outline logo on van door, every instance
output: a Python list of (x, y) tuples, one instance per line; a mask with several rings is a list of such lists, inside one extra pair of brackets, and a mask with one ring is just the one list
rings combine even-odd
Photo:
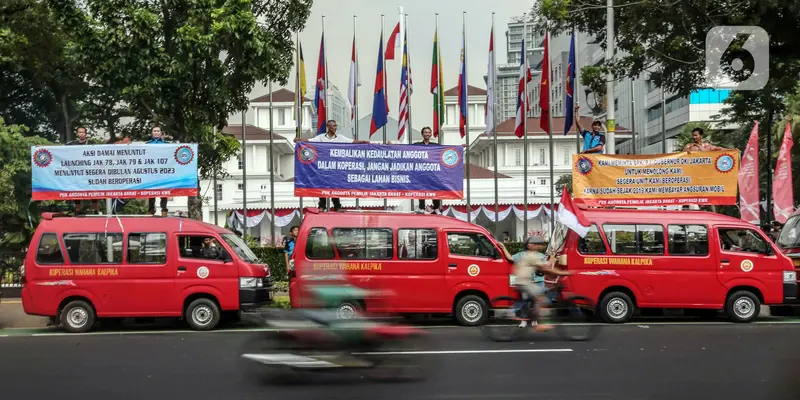
[(743, 260), (740, 266), (743, 272), (749, 272), (753, 270), (754, 266), (753, 262), (749, 260)]
[(202, 279), (204, 279), (208, 277), (210, 273), (209, 269), (207, 267), (203, 266), (201, 266), (197, 271), (197, 276)]
[(478, 265), (474, 264), (473, 264), (469, 266), (467, 271), (470, 276), (474, 277), (480, 274), (480, 268)]

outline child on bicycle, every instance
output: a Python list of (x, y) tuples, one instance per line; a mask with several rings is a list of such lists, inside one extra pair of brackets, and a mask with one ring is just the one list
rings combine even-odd
[[(515, 284), (520, 293), (525, 294), (533, 299), (532, 324), (535, 324), (535, 330), (540, 332), (552, 329), (552, 325), (544, 325), (536, 323), (541, 309), (546, 300), (545, 297), (546, 290), (543, 285), (534, 282), (534, 277), (537, 271), (550, 275), (561, 276), (566, 276), (571, 275), (571, 272), (554, 267), (555, 258), (547, 259), (546, 255), (542, 253), (545, 249), (545, 242), (541, 237), (527, 237), (525, 244), (526, 250), (514, 265)], [(508, 251), (503, 247), (504, 253)]]

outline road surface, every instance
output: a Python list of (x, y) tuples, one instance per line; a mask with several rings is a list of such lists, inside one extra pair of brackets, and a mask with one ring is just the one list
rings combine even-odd
[(425, 358), (434, 371), (426, 382), (378, 384), (367, 381), (357, 373), (316, 376), (302, 385), (271, 385), (244, 373), (245, 364), (239, 357), (244, 342), (258, 333), (242, 331), (224, 331), (207, 333), (173, 332), (80, 335), (14, 336), (0, 337), (0, 397), (7, 399), (79, 399), (83, 400), (132, 399), (202, 399), (225, 400), (243, 399), (330, 400), (338, 399), (435, 400), (570, 399), (581, 400), (676, 399), (800, 399), (800, 354), (797, 349), (800, 332), (799, 324), (680, 324), (607, 326), (592, 342), (561, 342), (552, 334), (533, 335), (529, 341), (514, 343), (488, 343), (477, 328), (447, 327), (428, 327), (431, 340), (425, 344)]

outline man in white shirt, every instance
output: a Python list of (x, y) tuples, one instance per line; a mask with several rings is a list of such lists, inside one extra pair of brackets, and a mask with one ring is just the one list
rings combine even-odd
[[(369, 141), (359, 140), (355, 140), (342, 135), (338, 135), (336, 132), (337, 128), (337, 124), (335, 120), (328, 120), (326, 124), (327, 132), (323, 134), (320, 134), (310, 139), (296, 138), (295, 137), (294, 142), (316, 142), (339, 143), (369, 143)], [(318, 209), (327, 210), (327, 198), (319, 198)], [(340, 198), (332, 198), (333, 206), (333, 211), (338, 211), (341, 207)]]

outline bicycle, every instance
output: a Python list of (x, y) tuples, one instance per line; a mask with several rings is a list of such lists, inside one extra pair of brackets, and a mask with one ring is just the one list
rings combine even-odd
[[(548, 289), (545, 295), (554, 294), (555, 299), (547, 310), (548, 314), (548, 320), (554, 324), (554, 330), (562, 339), (572, 341), (585, 341), (593, 339), (600, 332), (601, 324), (591, 322), (592, 312), (596, 309), (595, 304), (590, 298), (565, 292), (565, 287), (557, 277), (555, 281), (545, 282), (553, 284), (553, 287)], [(491, 304), (495, 319), (494, 324), (483, 326), (483, 331), (491, 340), (503, 342), (518, 340), (524, 337), (531, 330), (533, 299), (516, 298), (511, 296), (501, 296), (492, 300)], [(580, 333), (572, 333), (573, 329)]]

